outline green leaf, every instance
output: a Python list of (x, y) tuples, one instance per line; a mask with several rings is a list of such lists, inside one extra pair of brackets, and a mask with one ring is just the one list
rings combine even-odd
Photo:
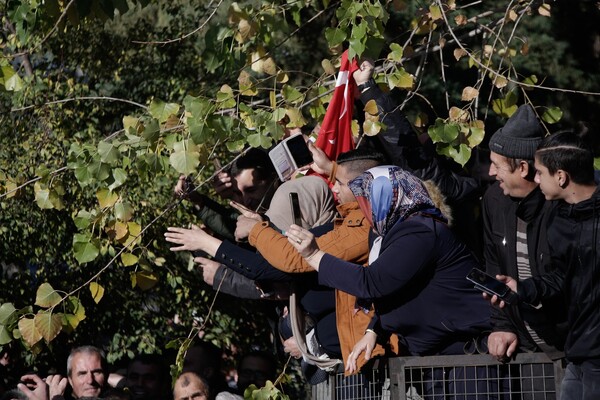
[(72, 314), (81, 321), (85, 319), (86, 317), (85, 310), (83, 306), (77, 297), (71, 296), (70, 295), (67, 299), (67, 303), (71, 306), (69, 308)]
[(75, 234), (73, 240), (73, 245), (74, 255), (78, 262), (81, 264), (93, 261), (99, 255), (99, 251), (100, 247), (97, 239), (92, 239), (89, 234)]
[(32, 347), (38, 342), (42, 339), (42, 335), (37, 329), (35, 323), (34, 318), (23, 318), (19, 320), (18, 325), (19, 331), (22, 337), (29, 346)]
[(44, 283), (40, 285), (36, 293), (36, 298), (35, 305), (46, 308), (52, 307), (59, 303), (63, 299), (53, 288), (49, 283)]
[(126, 171), (120, 168), (116, 168), (112, 170), (113, 182), (108, 186), (111, 191), (119, 187), (124, 184), (127, 179), (127, 175)]
[(246, 139), (249, 145), (253, 147), (259, 147), (268, 148), (271, 142), (269, 138), (265, 136), (260, 133), (256, 133), (254, 134), (248, 135)]
[(388, 76), (388, 80), (390, 87), (396, 87), (411, 90), (414, 84), (414, 76), (407, 72), (402, 68), (389, 75)]
[(340, 29), (336, 28), (327, 28), (325, 31), (325, 37), (330, 48), (336, 47), (337, 46), (343, 43), (346, 39), (346, 32)]
[(133, 207), (128, 203), (126, 202), (118, 202), (120, 203), (116, 203), (114, 209), (115, 217), (121, 220), (122, 221), (129, 221), (133, 217), (134, 211)]
[(90, 292), (95, 303), (98, 304), (101, 300), (104, 294), (104, 288), (99, 284), (95, 282), (91, 282), (89, 288)]
[(462, 166), (464, 166), (470, 158), (471, 156), (471, 148), (470, 148), (465, 144), (460, 144), (457, 152), (453, 159)]
[(13, 322), (16, 316), (16, 309), (12, 303), (3, 303), (0, 307), (0, 325), (8, 325)]
[(365, 135), (370, 136), (374, 136), (378, 134), (381, 130), (382, 123), (378, 122), (379, 121), (366, 120), (363, 125), (363, 130)]
[(18, 91), (22, 90), (23, 86), (22, 80), (19, 76), (13, 69), (10, 65), (6, 66), (2, 66), (1, 70), (3, 77), (4, 88), (8, 91)]
[(468, 137), (468, 145), (472, 148), (473, 148), (478, 145), (483, 141), (485, 134), (485, 130), (484, 128), (476, 127), (471, 127), (470, 129), (470, 133)]
[(166, 103), (160, 100), (155, 99), (151, 103), (149, 107), (149, 111), (151, 115), (159, 121), (159, 123), (164, 123), (172, 115), (176, 114), (180, 107), (178, 104), (172, 103)]
[(54, 205), (51, 199), (51, 193), (50, 189), (43, 185), (38, 181), (34, 183), (35, 200), (39, 208), (44, 209), (53, 209)]
[(563, 113), (561, 109), (557, 107), (550, 107), (545, 111), (541, 118), (545, 122), (549, 124), (553, 124), (557, 123), (562, 119)]
[(13, 340), (12, 336), (9, 330), (6, 326), (2, 325), (0, 325), (0, 346), (2, 346), (9, 343)]
[(290, 85), (284, 85), (282, 88), (281, 92), (283, 97), (286, 102), (291, 103), (296, 103), (302, 101), (303, 97), (302, 93), (300, 92), (292, 86)]
[(98, 152), (100, 156), (101, 161), (108, 164), (111, 164), (119, 160), (120, 154), (118, 147), (111, 143), (104, 141), (100, 141), (98, 145)]
[(181, 151), (174, 152), (169, 156), (170, 165), (179, 173), (187, 175), (195, 172), (197, 167), (199, 164), (199, 158), (200, 154), (196, 151), (187, 151), (183, 150)]
[(461, 128), (457, 125), (452, 123), (447, 123), (442, 119), (438, 117), (435, 122), (434, 126), (429, 126), (428, 133), (434, 143), (451, 143), (456, 140), (458, 136)]
[(155, 119), (151, 119), (144, 127), (142, 134), (142, 137), (146, 140), (153, 146), (160, 137), (160, 129), (159, 122)]
[(93, 216), (91, 213), (85, 210), (80, 210), (75, 218), (73, 218), (76, 227), (80, 230), (86, 229), (90, 224)]
[(47, 343), (51, 342), (60, 332), (62, 328), (62, 314), (54, 314), (50, 312), (46, 311), (40, 311), (35, 315), (34, 320), (35, 326), (37, 330), (41, 335), (46, 342)]
[(493, 99), (492, 102), (492, 108), (494, 112), (500, 116), (506, 118), (508, 118), (519, 108), (515, 105), (507, 105), (511, 102), (507, 102), (506, 99)]
[(391, 50), (392, 51), (388, 54), (387, 59), (397, 62), (401, 62), (401, 60), (403, 56), (403, 47), (396, 43), (393, 43), (389, 46)]

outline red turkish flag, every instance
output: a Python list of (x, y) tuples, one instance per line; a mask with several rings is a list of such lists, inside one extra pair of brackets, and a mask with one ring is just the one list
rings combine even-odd
[(348, 62), (348, 51), (346, 50), (342, 55), (340, 68), (332, 98), (327, 108), (326, 114), (322, 123), (315, 145), (320, 148), (326, 153), (330, 160), (336, 160), (339, 154), (354, 149), (355, 147), (351, 129), (355, 88), (356, 84), (352, 75), (359, 67), (355, 58), (352, 62)]

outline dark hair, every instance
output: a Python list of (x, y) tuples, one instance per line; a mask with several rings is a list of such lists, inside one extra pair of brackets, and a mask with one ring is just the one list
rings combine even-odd
[(129, 362), (127, 370), (128, 375), (133, 364), (137, 362), (144, 365), (152, 365), (158, 367), (159, 377), (162, 382), (168, 382), (169, 378), (170, 370), (168, 365), (163, 356), (158, 354), (138, 354)]
[(573, 182), (579, 184), (589, 184), (594, 182), (594, 161), (592, 152), (586, 147), (582, 139), (572, 132), (560, 132), (545, 138), (537, 149), (535, 156), (539, 163), (546, 167), (552, 176), (559, 170), (565, 171)]
[(11, 389), (3, 394), (0, 398), (2, 400), (13, 400), (11, 399), (27, 400), (28, 398), (26, 394), (21, 391), (17, 389)]
[(371, 168), (381, 165), (385, 163), (385, 159), (382, 153), (364, 147), (348, 151), (340, 154), (336, 161), (338, 165), (344, 165), (348, 172), (351, 172), (359, 174)]
[(267, 180), (276, 176), (276, 171), (266, 151), (258, 148), (250, 148), (247, 152), (232, 163), (229, 172), (232, 177), (237, 177), (243, 170), (250, 169), (254, 169), (256, 178), (262, 180)]

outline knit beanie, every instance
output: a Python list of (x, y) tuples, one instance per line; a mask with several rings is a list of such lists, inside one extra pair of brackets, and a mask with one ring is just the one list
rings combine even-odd
[(544, 133), (543, 129), (537, 118), (533, 109), (530, 105), (526, 104), (519, 107), (517, 111), (508, 119), (505, 125), (494, 133), (489, 142), (489, 147), (491, 151), (508, 158), (533, 160), (537, 148), (543, 139)]

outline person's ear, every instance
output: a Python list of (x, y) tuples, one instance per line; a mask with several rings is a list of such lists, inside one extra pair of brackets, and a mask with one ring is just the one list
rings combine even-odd
[(566, 188), (569, 184), (570, 182), (570, 178), (567, 172), (563, 170), (558, 170), (555, 175), (558, 184), (562, 189)]
[(530, 164), (526, 161), (521, 160), (519, 163), (518, 168), (519, 168), (520, 176), (524, 179), (526, 179), (530, 174), (530, 168), (531, 168)]

